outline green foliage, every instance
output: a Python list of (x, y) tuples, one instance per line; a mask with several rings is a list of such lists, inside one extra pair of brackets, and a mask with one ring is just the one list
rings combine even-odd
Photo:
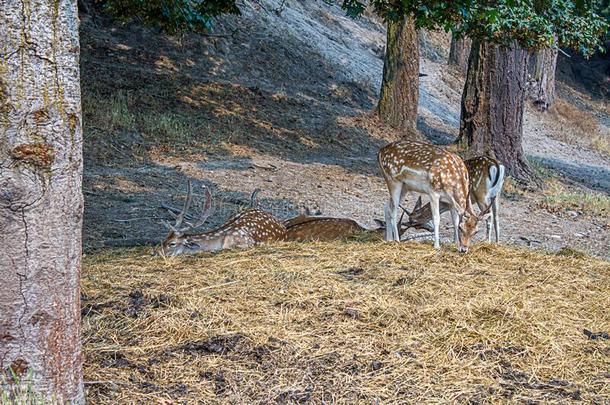
[(203, 1), (195, 0), (101, 0), (103, 7), (120, 21), (128, 21), (136, 19), (147, 25), (155, 26), (170, 34), (174, 34), (186, 31), (204, 32), (210, 29), (213, 17), (223, 14), (239, 14), (240, 12), (234, 0), (207, 0)]
[(54, 395), (47, 401), (43, 395), (35, 391), (33, 387), (33, 371), (30, 369), (24, 378), (20, 378), (10, 367), (0, 374), (0, 405), (35, 405), (54, 404), (59, 403)]
[(610, 20), (610, 0), (595, 0), (595, 5), (597, 12), (607, 20)]
[[(370, 4), (377, 13), (386, 20), (395, 20), (411, 15), (419, 28), (443, 28), (447, 31), (451, 30), (461, 35), (488, 40), (500, 44), (508, 44), (516, 39), (524, 48), (535, 49), (551, 46), (564, 46), (576, 49), (587, 56), (597, 51), (603, 50), (603, 35), (608, 29), (608, 22), (597, 13), (602, 9), (591, 0), (494, 0), (480, 1), (468, 0), (444, 1), (401, 0), (397, 2), (388, 0), (371, 0)], [(365, 6), (360, 0), (343, 0), (342, 6), (350, 16), (359, 15)], [(597, 3), (608, 3), (608, 0), (597, 0)]]

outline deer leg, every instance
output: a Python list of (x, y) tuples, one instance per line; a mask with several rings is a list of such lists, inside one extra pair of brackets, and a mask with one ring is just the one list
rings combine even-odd
[(398, 182), (395, 182), (388, 184), (390, 194), (390, 198), (385, 207), (386, 231), (386, 241), (399, 241), (400, 239), (397, 221), (397, 212), (402, 194), (402, 183)]
[[(495, 214), (492, 213), (492, 215), (486, 218), (485, 223), (486, 221), (486, 238), (489, 244), (490, 242), (491, 244), (491, 234), (492, 220), (491, 216), (495, 217)], [(481, 203), (477, 202), (477, 205), (481, 211), (485, 210), (487, 208)], [(487, 196), (484, 202), (488, 206), (492, 203), (488, 197)], [(493, 211), (493, 207), (492, 205), (492, 209)]]
[(433, 219), (434, 237), (434, 246), (436, 249), (440, 248), (440, 239), (439, 235), (440, 219), (439, 196), (430, 195), (430, 203), (432, 214)]
[(494, 226), (495, 236), (495, 242), (499, 244), (500, 230), (498, 213), (499, 209), (499, 196), (495, 196), (492, 207), (493, 222)]
[(460, 218), (459, 214), (457, 210), (453, 208), (450, 210), (452, 218), (454, 230), (454, 241), (458, 246), (459, 244), (459, 230)]

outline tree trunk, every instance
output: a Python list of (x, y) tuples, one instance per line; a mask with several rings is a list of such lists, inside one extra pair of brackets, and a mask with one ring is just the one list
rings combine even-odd
[(31, 387), (36, 394), (61, 402), (84, 403), (80, 330), (80, 297), (81, 237), (83, 202), (81, 189), (82, 177), (82, 147), (77, 0), (30, 1), (4, 0), (0, 9), (0, 149), (0, 278), (0, 373), (15, 373), (25, 385), (28, 372), (32, 373)]
[(526, 161), (522, 145), (522, 129), (526, 84), (528, 52), (514, 43), (509, 47), (501, 47), (483, 41), (473, 40), (465, 86), (462, 96), (460, 134), (458, 141), (467, 151), (467, 155), (485, 155), (494, 156), (504, 164), (508, 174), (523, 182), (539, 184), (537, 178)]
[(381, 90), (378, 108), (379, 114), (382, 120), (391, 126), (400, 130), (403, 137), (411, 139), (421, 137), (416, 129), (417, 119), (417, 111), (419, 95), (419, 49), (417, 32), (411, 18), (405, 18), (399, 22), (388, 22), (386, 49)]
[(448, 64), (451, 65), (457, 66), (460, 71), (465, 74), (468, 68), (468, 60), (470, 52), (471, 44), (471, 39), (467, 37), (458, 38), (453, 34), (451, 41), (450, 51), (449, 55)]
[(531, 57), (529, 65), (528, 95), (536, 107), (542, 111), (546, 111), (550, 106), (554, 104), (555, 98), (555, 77), (558, 49), (546, 48), (538, 51)]

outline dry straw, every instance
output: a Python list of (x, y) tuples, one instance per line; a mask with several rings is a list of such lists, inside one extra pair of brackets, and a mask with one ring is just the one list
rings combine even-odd
[(564, 402), (575, 400), (602, 403), (610, 400), (610, 340), (602, 332), (610, 332), (610, 264), (567, 249), (557, 254), (486, 244), (477, 245), (466, 255), (458, 255), (451, 246), (436, 252), (429, 244), (356, 241), (344, 243), (279, 244), (250, 250), (167, 259), (150, 257), (144, 250), (126, 250), (92, 254), (85, 258), (83, 274), (83, 327), (87, 392), (90, 403), (431, 403), (460, 401), (487, 402), (539, 401)]

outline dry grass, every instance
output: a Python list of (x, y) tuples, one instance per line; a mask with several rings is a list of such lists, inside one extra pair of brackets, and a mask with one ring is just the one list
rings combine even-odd
[(607, 194), (592, 192), (591, 191), (585, 192), (581, 190), (572, 190), (568, 189), (558, 181), (554, 180), (548, 182), (544, 194), (543, 206), (550, 211), (561, 213), (569, 210), (578, 212), (590, 216), (597, 216), (608, 220), (610, 217), (610, 198)]
[(582, 331), (610, 331), (610, 263), (567, 250), (557, 255), (493, 245), (477, 245), (469, 255), (458, 255), (451, 246), (438, 251), (425, 244), (389, 244), (370, 241), (327, 244), (282, 244), (254, 249), (171, 259), (151, 258), (145, 250), (115, 251), (85, 256), (83, 276), (83, 324), (85, 363), (89, 402), (96, 403), (156, 403), (172, 401), (207, 403), (405, 403), (469, 401), (496, 402), (535, 400), (555, 402), (579, 399), (590, 402), (610, 401), (610, 340), (588, 338)]
[(573, 129), (560, 134), (559, 138), (563, 141), (587, 147), (606, 154), (610, 154), (610, 134), (607, 130), (603, 131), (596, 117), (592, 114), (583, 110), (559, 97), (551, 109), (551, 111), (561, 124), (562, 123)]

